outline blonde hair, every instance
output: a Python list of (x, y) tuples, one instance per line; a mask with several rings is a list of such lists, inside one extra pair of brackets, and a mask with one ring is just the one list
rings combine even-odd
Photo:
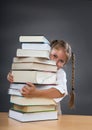
[(67, 59), (66, 64), (71, 58), (72, 62), (72, 82), (71, 85), (72, 83), (71, 87), (70, 98), (69, 102), (69, 106), (70, 108), (74, 108), (74, 97), (75, 99), (74, 87), (75, 73), (75, 56), (71, 49), (71, 46), (66, 42), (62, 40), (54, 40), (50, 43), (51, 49), (55, 48), (56, 49), (60, 49), (62, 46), (65, 50)]
[(64, 48), (66, 53), (67, 60), (66, 63), (70, 60), (71, 56), (71, 46), (66, 42), (62, 40), (53, 40), (50, 45), (52, 50), (53, 48), (57, 49)]

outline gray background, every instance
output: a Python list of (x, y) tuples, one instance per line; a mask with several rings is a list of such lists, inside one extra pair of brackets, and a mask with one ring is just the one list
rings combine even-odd
[[(90, 0), (86, 0), (80, 1), (76, 0), (59, 0), (53, 1), (55, 0), (24, 0), (15, 0), (4, 0), (0, 2), (0, 111), (7, 111), (10, 107), (9, 98), (10, 98), (8, 94), (7, 93), (9, 87), (9, 83), (6, 78), (9, 71), (10, 70), (13, 57), (16, 55), (16, 49), (20, 47), (20, 42), (19, 44), (18, 37), (21, 35), (43, 35), (50, 41), (56, 39), (62, 39), (69, 42), (71, 44), (73, 51), (74, 52), (76, 56), (75, 73), (76, 77), (75, 78), (75, 91), (76, 95), (75, 104), (75, 109), (71, 110), (68, 107), (68, 103), (69, 99), (68, 95), (61, 103), (61, 106), (63, 114), (75, 114), (88, 115), (92, 115), (92, 75), (91, 77), (92, 71), (92, 61), (91, 57), (92, 45), (92, 1)], [(67, 72), (68, 84), (68, 90), (70, 93), (71, 83), (71, 61), (65, 66), (66, 74)]]

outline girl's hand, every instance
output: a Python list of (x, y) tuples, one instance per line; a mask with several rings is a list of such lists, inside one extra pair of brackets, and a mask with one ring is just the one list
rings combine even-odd
[(11, 83), (13, 82), (13, 76), (11, 72), (9, 72), (7, 76), (7, 80)]
[(30, 82), (26, 83), (27, 85), (24, 86), (21, 91), (21, 94), (26, 97), (35, 97), (36, 95), (35, 96), (36, 92), (36, 88), (35, 85)]

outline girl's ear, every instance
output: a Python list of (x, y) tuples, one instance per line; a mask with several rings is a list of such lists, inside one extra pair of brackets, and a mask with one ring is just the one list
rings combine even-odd
[(72, 86), (70, 94), (70, 98), (69, 105), (70, 108), (74, 108), (74, 106), (75, 94), (74, 90), (75, 90), (74, 86), (75, 82), (74, 84), (75, 80), (75, 56), (73, 52), (72, 53)]

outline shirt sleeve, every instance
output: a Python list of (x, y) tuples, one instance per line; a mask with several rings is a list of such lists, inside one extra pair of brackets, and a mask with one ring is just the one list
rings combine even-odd
[(60, 101), (68, 94), (67, 89), (67, 85), (66, 74), (64, 70), (63, 69), (59, 69), (57, 72), (57, 76), (55, 77), (57, 77), (56, 82), (57, 85), (44, 85), (46, 86), (42, 85), (36, 85), (37, 89), (41, 89), (39, 90), (45, 89), (56, 88), (60, 93), (65, 94), (63, 97), (59, 98), (54, 98), (55, 102), (59, 103), (58, 102)]
[(59, 69), (57, 72), (57, 85), (52, 87), (55, 88), (61, 92), (63, 94), (65, 94), (64, 97), (60, 98), (54, 98), (55, 101), (58, 102), (62, 100), (68, 93), (67, 88), (67, 83), (66, 74), (64, 70), (63, 69)]

